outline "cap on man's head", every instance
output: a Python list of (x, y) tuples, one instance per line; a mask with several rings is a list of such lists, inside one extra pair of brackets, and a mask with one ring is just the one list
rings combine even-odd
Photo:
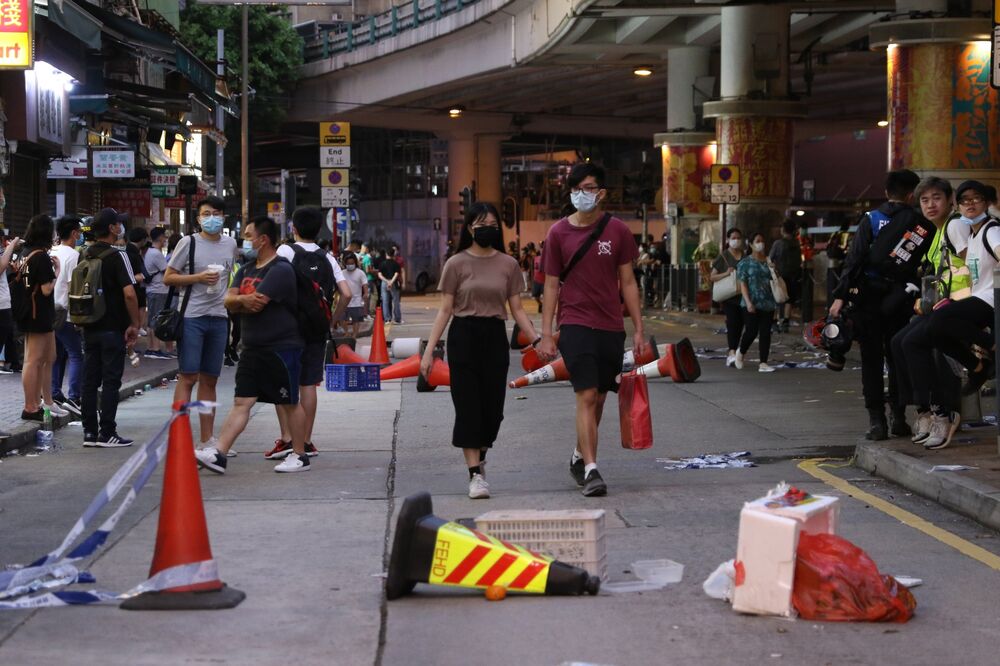
[(118, 217), (118, 212), (113, 208), (108, 207), (101, 210), (93, 219), (91, 226), (91, 230), (96, 238), (100, 238), (108, 235), (111, 227), (119, 222)]
[(987, 200), (990, 200), (990, 193), (986, 185), (976, 180), (966, 180), (959, 185), (955, 193), (956, 201), (960, 201), (965, 193), (972, 191), (978, 194)]

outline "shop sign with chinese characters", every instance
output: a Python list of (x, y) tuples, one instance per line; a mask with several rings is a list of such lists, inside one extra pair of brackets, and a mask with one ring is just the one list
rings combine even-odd
[(92, 178), (106, 178), (123, 179), (135, 177), (135, 151), (129, 147), (109, 146), (95, 146), (90, 149), (92, 153), (90, 161)]
[(33, 65), (33, 2), (29, 0), (0, 0), (0, 69), (31, 69)]
[(143, 188), (125, 188), (121, 189), (103, 189), (103, 205), (114, 209), (120, 213), (124, 212), (133, 217), (146, 218), (150, 217), (152, 203), (151, 190)]
[(152, 192), (152, 196), (158, 198), (168, 198), (177, 196), (177, 188), (179, 176), (177, 167), (171, 167), (157, 166), (152, 171), (150, 175), (150, 180)]

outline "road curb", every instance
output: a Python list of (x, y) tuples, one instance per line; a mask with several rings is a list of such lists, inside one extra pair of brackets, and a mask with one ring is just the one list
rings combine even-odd
[(949, 509), (966, 516), (994, 529), (1000, 530), (1000, 488), (967, 478), (952, 472), (930, 472), (931, 465), (909, 455), (887, 449), (874, 443), (862, 443), (857, 446), (854, 464), (868, 472), (897, 484), (936, 502)]
[[(0, 440), (0, 456), (4, 455), (13, 450), (32, 446), (36, 439), (36, 432), (41, 429), (41, 424), (34, 422), (25, 422), (21, 421), (19, 425), (11, 430), (11, 436), (4, 440)], [(164, 379), (170, 380), (177, 376), (177, 367), (134, 381), (121, 387), (119, 391), (119, 400), (124, 401), (134, 396), (135, 390), (142, 390), (146, 384), (156, 387), (160, 385)], [(74, 420), (80, 420), (74, 415), (67, 417), (53, 418), (54, 429), (59, 430)]]

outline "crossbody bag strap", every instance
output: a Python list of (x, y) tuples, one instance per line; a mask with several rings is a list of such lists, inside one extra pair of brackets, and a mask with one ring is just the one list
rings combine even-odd
[[(191, 240), (189, 248), (189, 272), (191, 276), (195, 275), (195, 267), (194, 258), (196, 238), (193, 234), (190, 238)], [(193, 288), (193, 284), (186, 286), (185, 292), (179, 312), (181, 318), (183, 318)]]
[(595, 228), (576, 252), (561, 273), (559, 277), (560, 283), (564, 283), (572, 270), (597, 240), (606, 228), (611, 218), (611, 213), (605, 213)]

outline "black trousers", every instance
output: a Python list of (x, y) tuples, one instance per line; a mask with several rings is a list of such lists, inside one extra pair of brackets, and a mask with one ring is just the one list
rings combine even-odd
[(944, 354), (935, 349), (929, 334), (930, 315), (916, 317), (891, 339), (891, 349), (897, 380), (898, 393), (896, 407), (903, 408), (910, 404), (922, 407), (937, 405), (949, 411), (960, 411), (960, 396), (961, 380), (952, 369)]
[(774, 311), (764, 311), (758, 310), (753, 313), (744, 311), (745, 327), (739, 346), (739, 352), (745, 354), (759, 333), (759, 340), (760, 361), (765, 364), (769, 357), (772, 324), (774, 319)]
[[(12, 370), (20, 371), (22, 366), (22, 361), (18, 345), (16, 327), (12, 315), (12, 310), (8, 308), (0, 311), (0, 345), (3, 349), (5, 362), (9, 364)], [(5, 275), (0, 275), (0, 279), (6, 279)]]
[(992, 307), (984, 301), (975, 297), (969, 297), (962, 300), (953, 302), (933, 312), (929, 318), (928, 333), (935, 346), (970, 370), (975, 369), (980, 359), (972, 352), (971, 345), (975, 344), (988, 351), (993, 347), (994, 337), (984, 329), (994, 324), (994, 312)]
[[(82, 423), (85, 435), (97, 433), (102, 436), (111, 436), (117, 433), (116, 416), (125, 360), (125, 342), (124, 333), (117, 331), (96, 331), (84, 330), (84, 372), (81, 399)], [(98, 387), (101, 388), (100, 401), (100, 423), (98, 423)]]
[(861, 306), (856, 318), (859, 329), (856, 334), (860, 346), (863, 395), (866, 409), (873, 410), (884, 410), (886, 399), (886, 392), (883, 379), (885, 366), (888, 366), (888, 396), (890, 405), (900, 405), (896, 362), (891, 352), (891, 339), (906, 326), (912, 313), (910, 303), (888, 314), (884, 313), (880, 299), (874, 299)]
[(447, 338), (447, 354), (451, 380), (451, 397), (455, 411), (452, 443), (456, 448), (490, 448), (496, 439), (502, 421), (507, 385), (507, 374), (509, 366), (509, 348), (504, 321), (496, 318), (482, 317), (454, 317)]
[(728, 349), (733, 350), (738, 349), (745, 322), (746, 313), (740, 305), (740, 300), (737, 298), (725, 301), (721, 304), (725, 317), (727, 336)]

